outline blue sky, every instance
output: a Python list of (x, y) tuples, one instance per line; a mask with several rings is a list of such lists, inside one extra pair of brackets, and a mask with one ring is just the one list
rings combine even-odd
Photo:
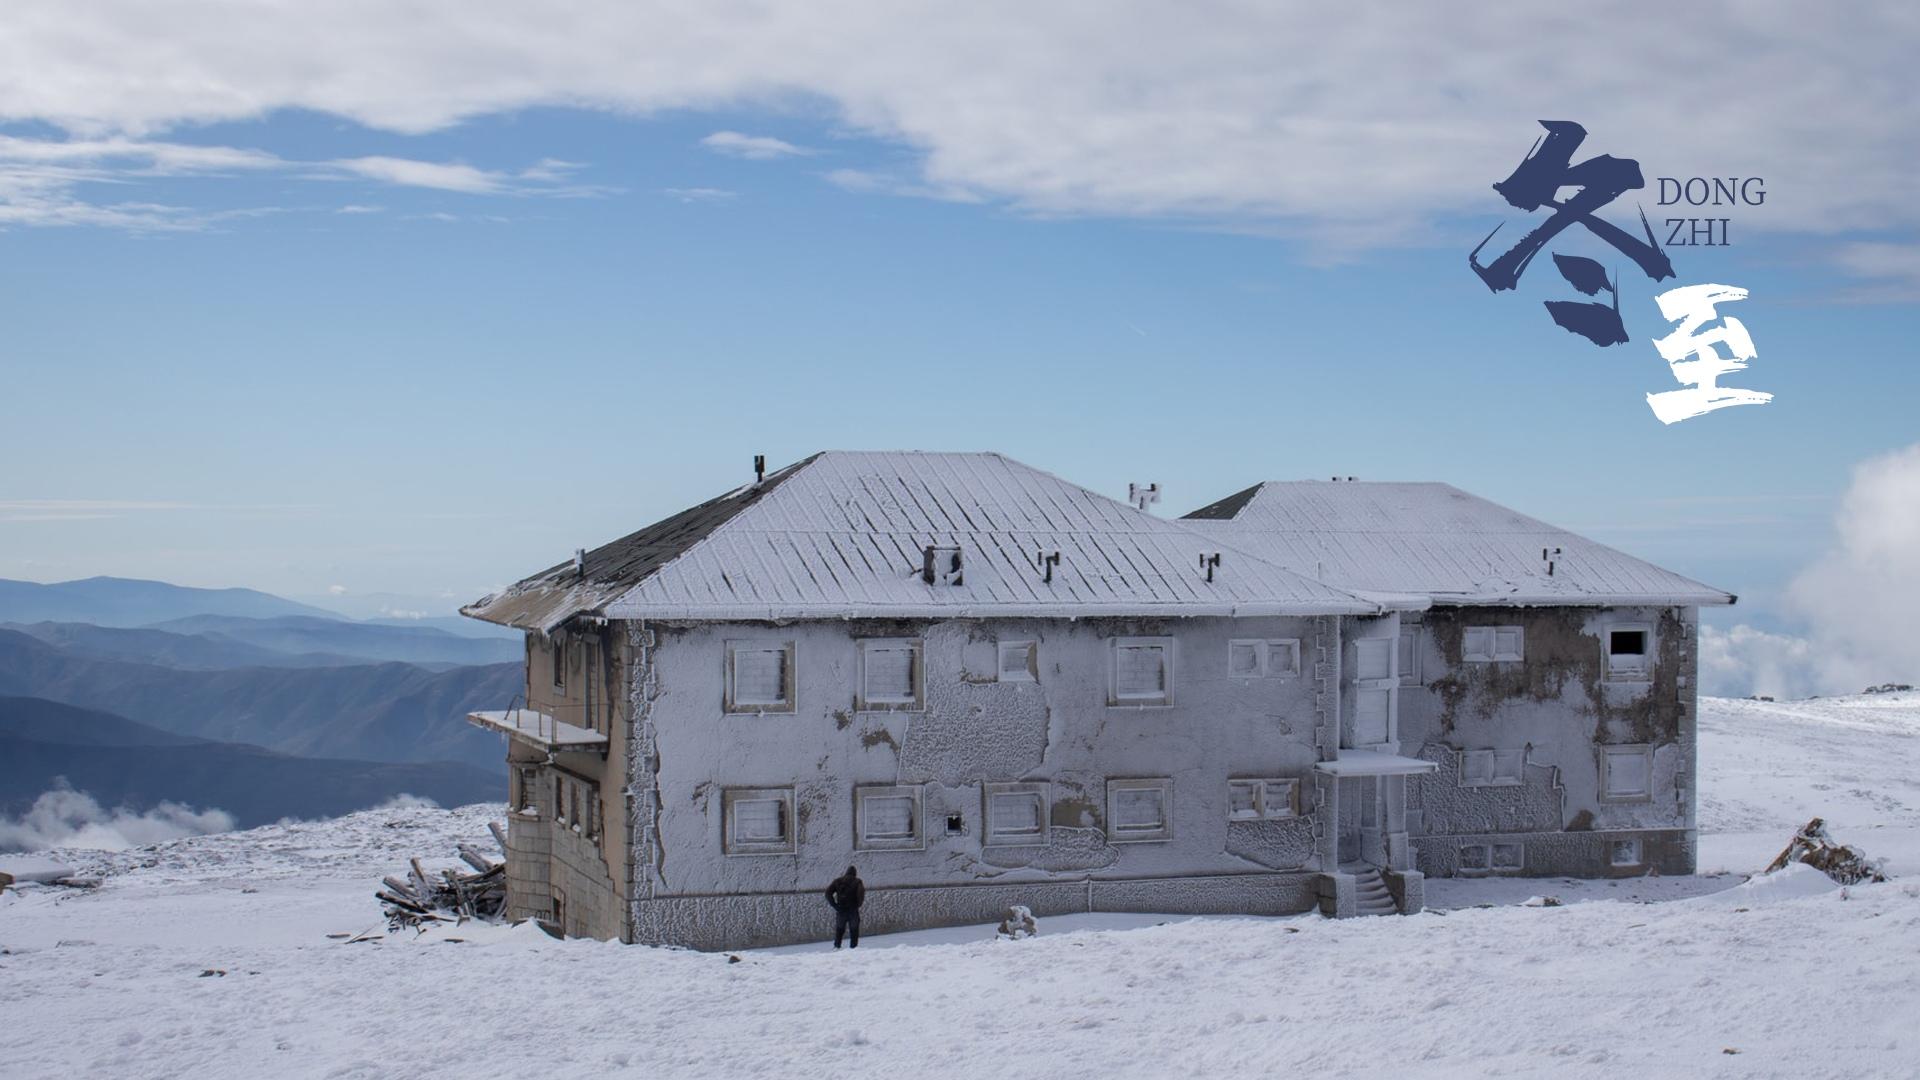
[[(362, 608), (443, 608), (742, 482), (755, 452), (779, 465), (818, 448), (996, 449), (1117, 497), (1131, 480), (1162, 482), (1176, 514), (1264, 478), (1442, 479), (1743, 594), (1742, 621), (1774, 626), (1780, 590), (1825, 547), (1852, 465), (1916, 441), (1915, 305), (1904, 274), (1908, 222), (1868, 228), (1881, 180), (1836, 193), (1787, 132), (1763, 131), (1720, 170), (1666, 127), (1596, 97), (1583, 152), (1638, 157), (1648, 177), (1732, 171), (1768, 177), (1768, 205), (1730, 208), (1733, 247), (1670, 249), (1679, 277), (1657, 287), (1602, 247), (1574, 235), (1552, 248), (1621, 264), (1630, 343), (1601, 350), (1551, 325), (1539, 301), (1573, 297), (1541, 259), (1515, 293), (1492, 295), (1466, 267), (1466, 251), (1498, 222), (1504, 243), (1527, 225), (1486, 186), (1510, 172), (1537, 134), (1522, 105), (1474, 113), (1470, 145), (1429, 184), (1380, 189), (1378, 216), (1337, 193), (1380, 183), (1368, 170), (1316, 159), (1324, 184), (1273, 173), (1274, 201), (1262, 201), (1261, 158), (1175, 191), (1109, 182), (1104, 142), (1076, 153), (971, 138), (930, 122), (872, 120), (863, 98), (821, 90), (658, 107), (569, 107), (536, 100), (416, 121), (361, 103), (328, 111), (290, 91), (243, 115), (146, 116), (147, 102), (26, 107), (0, 87), (0, 137), (13, 138), (14, 214), (0, 235), (0, 360), (7, 389), (0, 443), (0, 575), (48, 581), (103, 573), (260, 588)], [(1662, 427), (1642, 398), (1675, 385), (1655, 350), (1657, 289), (1709, 280), (1739, 285), (1759, 358), (1740, 382), (1777, 398)], [(1144, 151), (1113, 166), (1179, 177), (1212, 160)], [(1877, 169), (1901, 158), (1866, 131), (1835, 149)], [(126, 144), (69, 155), (73, 171), (49, 176), (42, 147), (125, 139)], [(244, 152), (248, 158), (182, 164), (131, 144)], [(1608, 217), (1663, 216), (1650, 190), (1623, 197)], [(1260, 98), (1233, 105), (1268, 123)]]

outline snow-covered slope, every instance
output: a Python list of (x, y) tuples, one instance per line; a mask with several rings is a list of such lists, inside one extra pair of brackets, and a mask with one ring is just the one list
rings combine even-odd
[[(549, 939), (534, 929), (478, 927), (352, 943), (326, 937), (380, 926), (371, 886), (417, 853), (445, 866), (457, 839), (482, 843), (494, 805), (451, 811), (400, 807), (109, 854), (52, 853), (105, 883), (89, 892), (35, 886), (0, 903), (0, 1069), (10, 1076), (391, 1077), (867, 1075), (906, 1077), (1127, 1077), (1260, 1075), (1836, 1077), (1920, 1075), (1919, 883), (1837, 888), (1810, 871), (1743, 883), (1808, 816), (1827, 815), (1840, 838), (1920, 872), (1920, 694), (1786, 703), (1702, 702), (1703, 865), (1737, 872), (1610, 885), (1546, 879), (1433, 883), (1440, 911), (1387, 920), (1044, 918), (1039, 939), (1002, 943), (985, 927), (873, 940), (856, 953), (804, 948), (723, 956)], [(1561, 908), (1518, 905), (1534, 892), (1567, 900)]]

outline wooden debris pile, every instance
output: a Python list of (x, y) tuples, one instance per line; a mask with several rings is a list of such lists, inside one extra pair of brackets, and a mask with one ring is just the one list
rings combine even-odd
[[(433, 922), (462, 922), (468, 919), (498, 919), (504, 911), (506, 898), (506, 870), (504, 862), (494, 862), (470, 845), (464, 843), (457, 846), (460, 858), (472, 869), (472, 873), (451, 868), (435, 872), (426, 871), (418, 858), (411, 859), (406, 878), (387, 876), (375, 896), (382, 901), (391, 931), (406, 926), (418, 928)], [(489, 828), (504, 854), (505, 840), (498, 825), (490, 823)]]
[(1801, 862), (1820, 870), (1839, 884), (1852, 885), (1864, 882), (1885, 882), (1882, 860), (1869, 859), (1861, 849), (1835, 841), (1828, 831), (1823, 820), (1816, 817), (1800, 830), (1789, 844), (1765, 871), (1769, 873), (1782, 869), (1793, 862)]

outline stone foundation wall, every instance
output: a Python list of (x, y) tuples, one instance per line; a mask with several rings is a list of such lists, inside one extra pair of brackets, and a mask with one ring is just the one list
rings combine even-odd
[[(1196, 914), (1284, 915), (1312, 911), (1317, 903), (1314, 872), (1165, 878), (1029, 882), (911, 888), (870, 888), (862, 914), (863, 936), (948, 926), (989, 924), (999, 920), (1010, 905), (1025, 905), (1039, 918), (1091, 911)], [(831, 940), (834, 914), (820, 892), (697, 897), (664, 897), (636, 904), (635, 941), (675, 945), (704, 950), (748, 948)]]
[[(1413, 839), (1418, 870), (1429, 877), (1502, 876), (1601, 878), (1634, 877), (1653, 872), (1665, 875), (1686, 875), (1694, 872), (1695, 834), (1685, 830), (1611, 830), (1481, 834), (1420, 837)], [(1520, 845), (1523, 850), (1522, 864), (1518, 869), (1473, 869), (1462, 866), (1462, 847), (1469, 845)], [(1614, 865), (1614, 841), (1640, 841), (1640, 862), (1626, 865)]]

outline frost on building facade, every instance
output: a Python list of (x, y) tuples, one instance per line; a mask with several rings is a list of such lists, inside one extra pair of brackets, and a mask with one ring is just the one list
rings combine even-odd
[(472, 721), (508, 734), (510, 915), (546, 919), (570, 934), (717, 949), (827, 938), (833, 923), (821, 890), (851, 862), (868, 882), (867, 933), (995, 920), (1013, 903), (1044, 914), (1083, 911), (1370, 914), (1419, 909), (1426, 875), (1687, 873), (1693, 869), (1696, 610), (1732, 597), (1439, 484), (1264, 483), (1172, 522), (994, 454), (827, 452), (533, 576), (465, 612), (529, 632), (526, 699)]

